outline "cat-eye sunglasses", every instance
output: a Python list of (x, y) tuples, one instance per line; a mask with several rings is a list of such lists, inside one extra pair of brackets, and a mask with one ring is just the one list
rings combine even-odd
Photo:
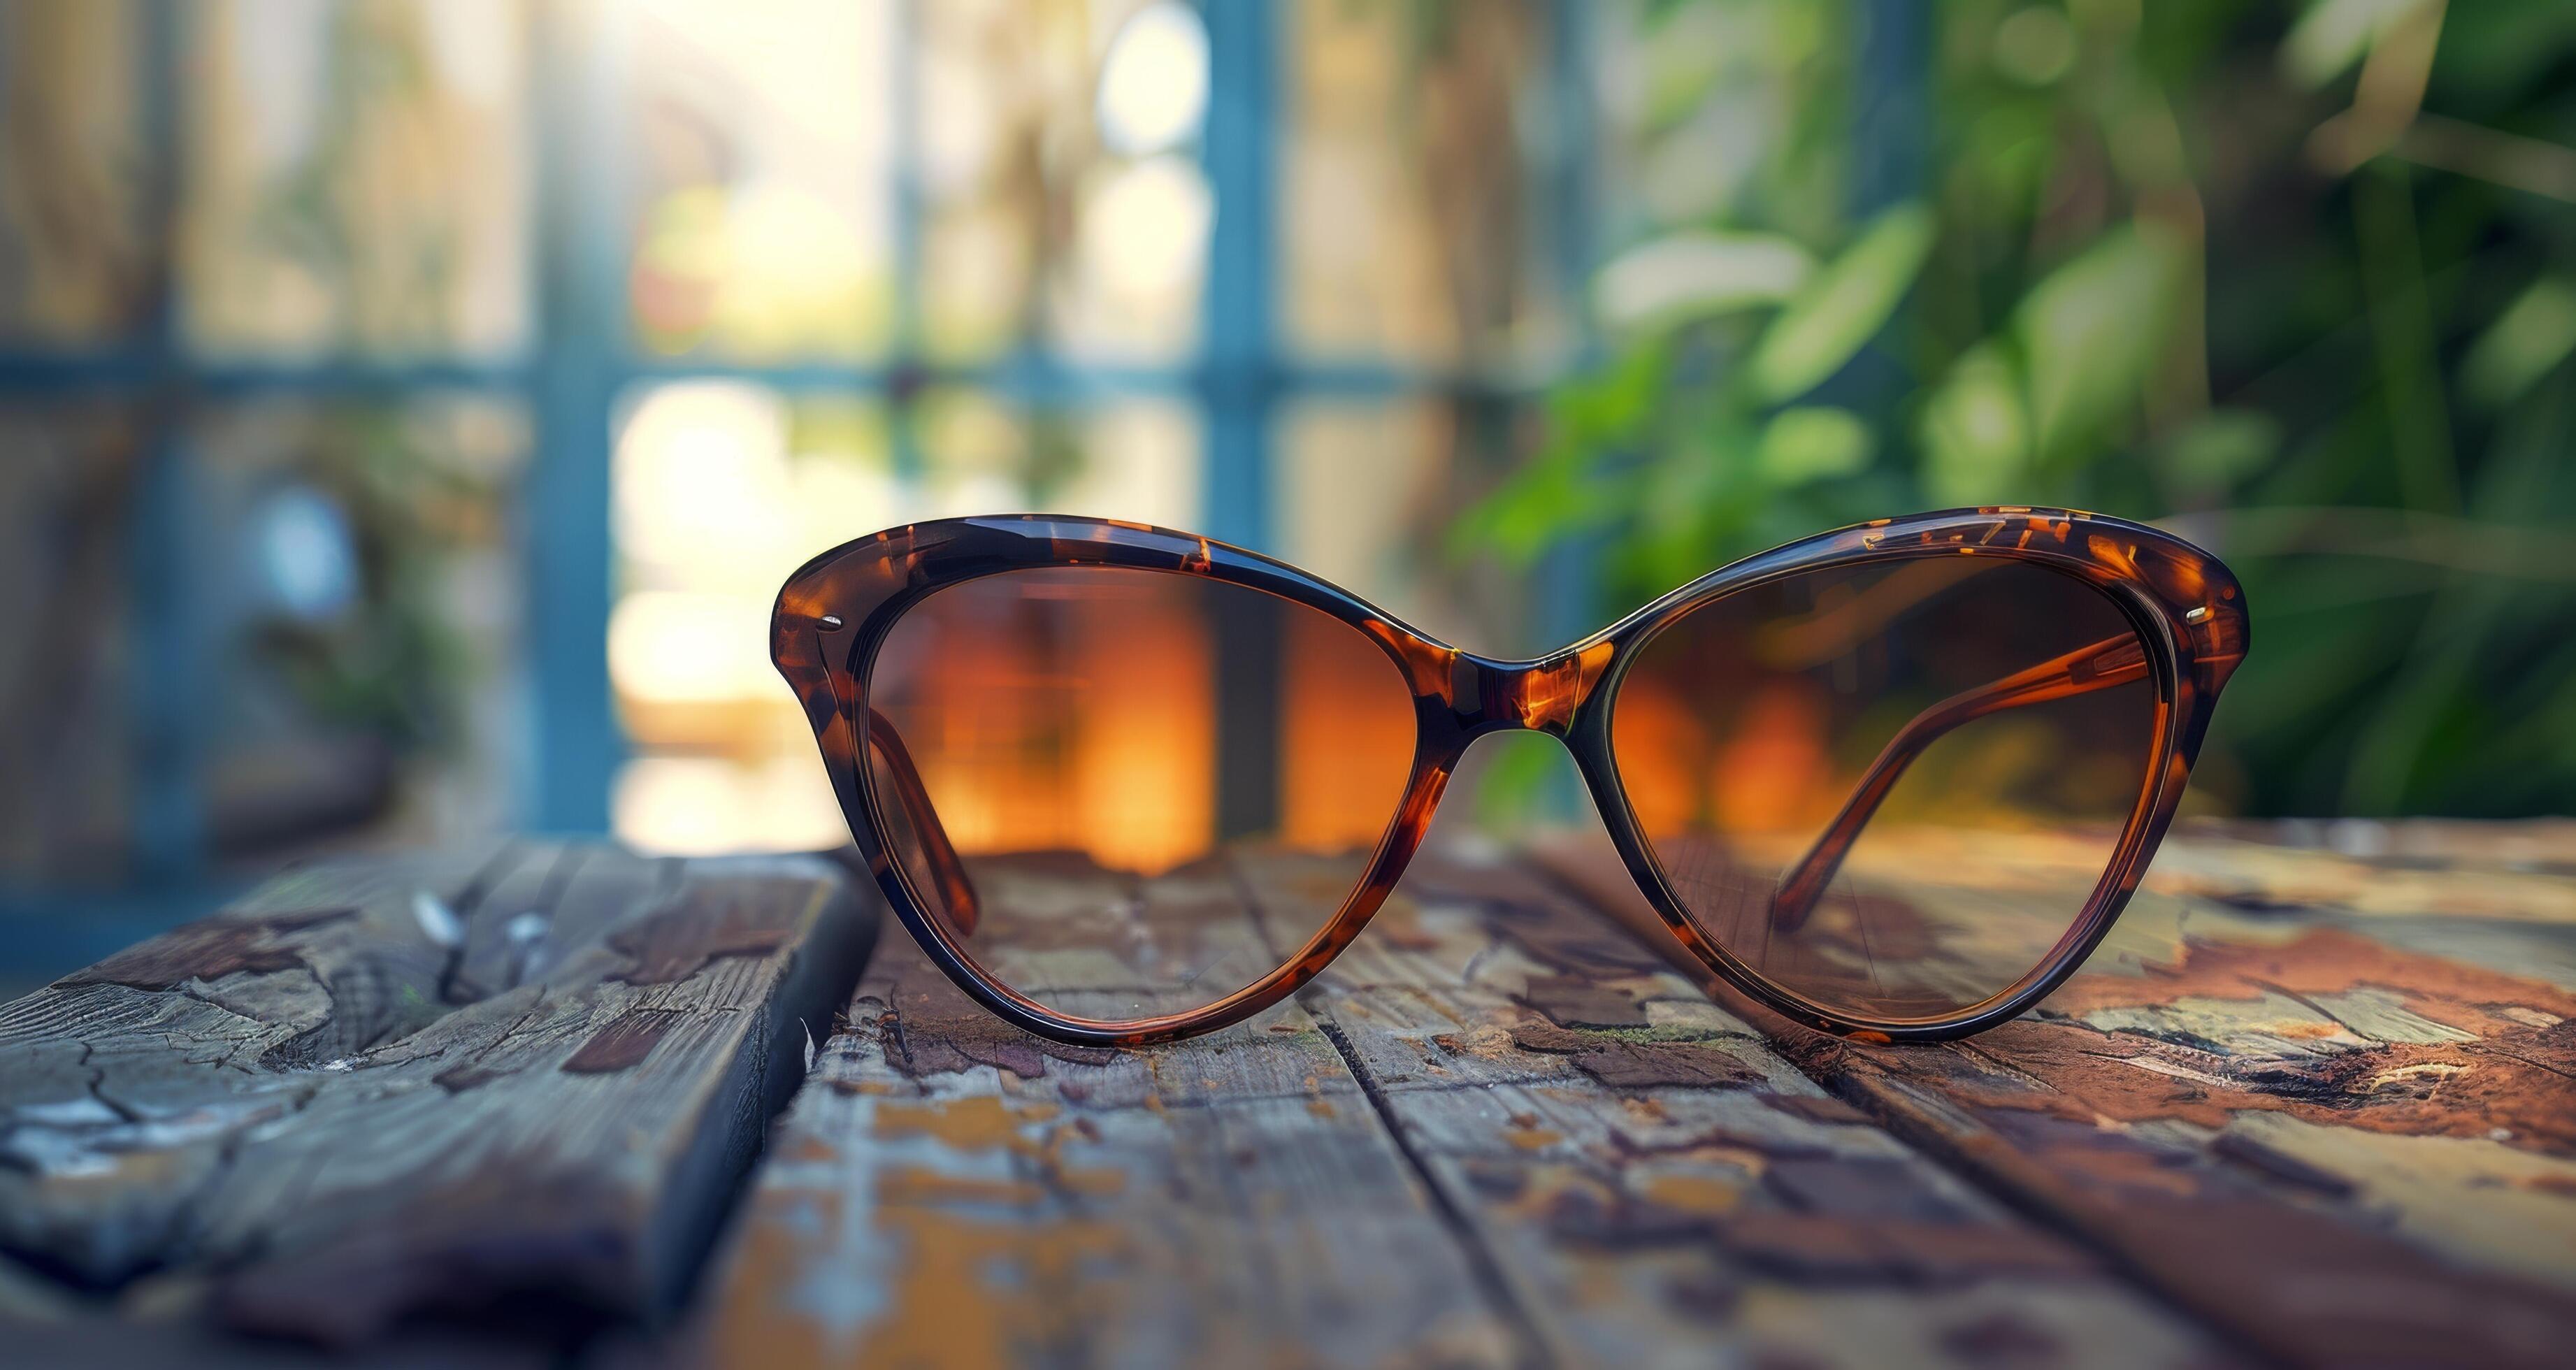
[(814, 557), (783, 587), (772, 617), (772, 656), (803, 704), (858, 847), (923, 950), (968, 994), (1019, 1027), (1064, 1042), (1135, 1046), (1209, 1032), (1266, 1009), (1305, 984), (1357, 937), (1403, 872), (1468, 744), (1487, 733), (1528, 728), (1564, 741), (1627, 868), (1678, 940), (1720, 976), (1799, 1022), (1868, 1041), (1959, 1037), (2018, 1015), (2071, 973), (2116, 919), (2173, 815), (2222, 687), (2248, 646), (2242, 589), (2217, 559), (2155, 528), (2077, 511), (1994, 506), (1882, 520), (1805, 539), (1709, 573), (1573, 646), (1531, 661), (1493, 660), (1445, 646), (1294, 566), (1186, 533), (1083, 517), (1021, 516), (941, 520), (873, 534)]

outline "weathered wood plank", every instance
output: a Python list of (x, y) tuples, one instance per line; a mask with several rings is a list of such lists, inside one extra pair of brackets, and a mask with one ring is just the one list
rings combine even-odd
[(1407, 888), (1307, 1003), (1360, 1061), (1384, 1112), (1480, 1237), (1564, 1364), (1706, 1364), (1710, 1359), (1852, 1365), (1971, 1363), (2174, 1365), (2224, 1361), (2224, 1347), (2134, 1290), (2090, 1253), (2025, 1222), (1831, 1098), (1628, 934), (1514, 863), (1473, 865), (1431, 853), (1415, 864)]
[(682, 1359), (729, 1365), (1237, 1364), (1254, 1362), (1508, 1364), (1518, 1359), (1511, 1310), (1498, 1305), (1328, 1041), (1296, 1008), (1192, 1042), (1136, 1053), (1061, 1047), (1019, 1034), (961, 996), (892, 924), (842, 1023), (786, 1117)]
[[(2576, 827), (2471, 828), (2457, 871), (2447, 866), (2438, 828), (2338, 829), (2348, 854), (2246, 842), (2250, 829), (2203, 829), (2174, 838), (2109, 942), (2034, 1015), (1963, 1043), (1921, 1048), (1859, 1047), (1803, 1031), (1710, 985), (1805, 1070), (1877, 1119), (2269, 1355), (2294, 1363), (2562, 1364), (2576, 1332), (2576, 930)], [(1551, 846), (1545, 863), (1613, 915), (1650, 931), (1652, 916), (1604, 850)]]
[[(1059, 1047), (1011, 1031), (954, 992), (895, 928), (816, 1064), (700, 1303), (676, 1340), (625, 1342), (633, 1359), (755, 1364), (1232, 1363), (2213, 1363), (2241, 1347), (2285, 1361), (2551, 1363), (2567, 1342), (2576, 1290), (2576, 920), (2562, 916), (2576, 827), (2440, 831), (2316, 829), (2335, 850), (2296, 851), (2207, 830), (2175, 839), (2114, 941), (2038, 1015), (1963, 1045), (1906, 1051), (1835, 1044), (1707, 991), (1597, 857), (1472, 861), (1426, 855), (1363, 939), (1294, 1005), (1223, 1035), (1139, 1054)], [(668, 1309), (702, 1241), (772, 1095), (804, 1065), (792, 1001), (817, 1005), (832, 921), (811, 866), (719, 867), (527, 844), (455, 860), (308, 873), (207, 924), (137, 948), (0, 1012), (0, 1248), (0, 1317), (34, 1326), (12, 1348), (43, 1360), (294, 1356), (271, 1345), (195, 1343), (206, 1320), (347, 1344), (404, 1315), (521, 1294), (623, 1314)], [(428, 1362), (536, 1346), (439, 1332), (366, 1343)], [(1245, 869), (1236, 884), (1250, 904), (1306, 884), (1293, 870)]]
[(820, 1022), (855, 977), (875, 908), (837, 866), (801, 859), (647, 862), (613, 848), (519, 843), (468, 856), (316, 867), (279, 878), (217, 917), (172, 931), (0, 1010), (0, 1249), (129, 1318), (220, 1325), (347, 1345), (419, 1311), (468, 1312), (526, 1294), (613, 1315), (650, 1316), (676, 1305), (773, 1109), (802, 1075), (806, 1020)]
[[(726, 1364), (1700, 1364), (1721, 1360), (1872, 1364), (2009, 1359), (2169, 1365), (2225, 1358), (2197, 1329), (2138, 1296), (2087, 1252), (2025, 1224), (1830, 1098), (1622, 932), (1521, 876), (1425, 863), (1356, 947), (1291, 1007), (1206, 1039), (1134, 1054), (1059, 1048), (1013, 1033), (961, 997), (893, 927), (806, 1091), (790, 1112), (683, 1358)], [(1289, 871), (1251, 868), (1241, 885), (1254, 898), (1298, 883)]]

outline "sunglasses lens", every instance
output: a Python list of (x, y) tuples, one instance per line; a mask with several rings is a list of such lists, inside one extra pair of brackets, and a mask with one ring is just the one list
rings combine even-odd
[(1805, 573), (1743, 590), (1690, 610), (1643, 646), (1613, 705), (1613, 755), (1632, 810), (1684, 911), (1711, 940), (1780, 986), (1844, 1013), (1890, 1021), (1948, 1016), (2006, 991), (2043, 964), (2076, 923), (2143, 791), (2160, 718), (2147, 655), (2126, 614), (2092, 585), (2033, 563), (1959, 556)]
[(903, 614), (880, 647), (868, 672), (868, 780), (880, 826), (926, 910), (987, 977), (1063, 1016), (1119, 1023), (1204, 1008), (1291, 961), (1353, 893), (1399, 809), (1417, 740), (1412, 694), (1394, 660), (1359, 630), (1324, 613), (1247, 587), (1184, 574), (1084, 566), (1011, 571), (939, 589)]

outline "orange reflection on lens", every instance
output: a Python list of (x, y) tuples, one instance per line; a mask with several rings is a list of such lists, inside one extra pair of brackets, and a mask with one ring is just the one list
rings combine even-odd
[(1716, 753), (1708, 778), (1711, 811), (1718, 826), (1738, 830), (1822, 820), (1833, 812), (1828, 792), (1831, 765), (1824, 749), (1829, 721), (1811, 689), (1786, 681), (1772, 681), (1753, 693), (1728, 739)]
[[(867, 704), (897, 742), (871, 749), (868, 777), (897, 861), (963, 952), (1009, 988), (1069, 1016), (1121, 1020), (1202, 1007), (1294, 958), (1355, 888), (1400, 804), (1416, 741), (1412, 698), (1395, 663), (1375, 642), (1339, 619), (1244, 586), (1176, 573), (1085, 566), (1014, 571), (961, 583), (931, 594), (894, 623), (867, 674)], [(927, 814), (907, 808), (897, 764), (913, 767)], [(926, 829), (937, 827), (955, 852), (953, 872)]]
[[(1215, 832), (1215, 684), (1209, 628), (1187, 607), (1167, 597), (1141, 595), (1131, 598), (1088, 597), (1065, 601), (1067, 646), (1074, 673), (1057, 689), (1056, 704), (1068, 710), (1072, 748), (1068, 845), (1083, 851), (1097, 864), (1156, 876), (1207, 851)], [(1014, 783), (1036, 787), (1044, 781), (1025, 774)]]
[(1350, 652), (1346, 640), (1355, 634), (1345, 625), (1315, 613), (1289, 617), (1284, 718), (1285, 810), (1281, 836), (1290, 846), (1323, 851), (1374, 842), (1389, 822), (1385, 794), (1390, 758), (1410, 757), (1416, 741), (1416, 722), (1411, 709), (1386, 708), (1389, 664), (1382, 654)]

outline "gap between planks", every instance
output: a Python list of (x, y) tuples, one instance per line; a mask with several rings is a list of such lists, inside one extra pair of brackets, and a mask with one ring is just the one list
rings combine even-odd
[(1301, 994), (1300, 1002), (1316, 1020), (1319, 1029), (1353, 1077), (1381, 1126), (1458, 1244), (1480, 1291), (1498, 1310), (1523, 1342), (1524, 1364), (1556, 1365), (1566, 1363), (1564, 1352), (1553, 1343), (1513, 1289), (1510, 1280), (1488, 1242), (1418, 1151), (1383, 1091), (1320, 996), (1310, 1001)]

